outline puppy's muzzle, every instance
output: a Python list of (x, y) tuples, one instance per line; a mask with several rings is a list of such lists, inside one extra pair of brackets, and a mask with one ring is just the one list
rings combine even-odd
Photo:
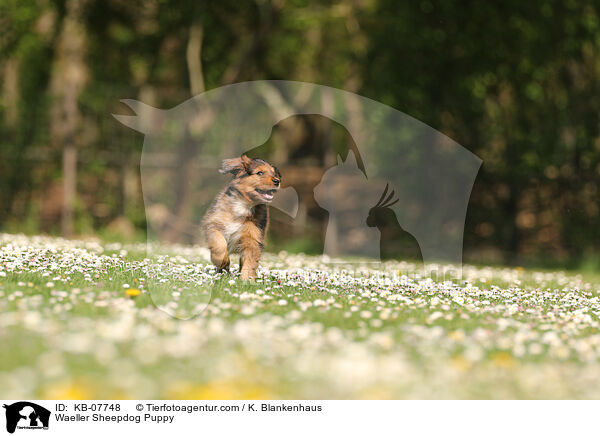
[(273, 200), (273, 197), (277, 189), (266, 190), (258, 189), (259, 188), (255, 189), (255, 190), (260, 196), (264, 201), (269, 202)]

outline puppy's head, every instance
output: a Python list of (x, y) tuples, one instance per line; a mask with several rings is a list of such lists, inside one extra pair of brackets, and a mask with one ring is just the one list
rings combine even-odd
[(281, 175), (279, 171), (276, 167), (261, 159), (250, 159), (245, 154), (239, 158), (227, 159), (222, 162), (221, 173), (230, 173), (234, 175), (234, 179), (231, 183), (229, 192), (236, 194), (235, 189), (241, 195), (250, 201), (255, 204), (271, 202), (276, 191), (280, 188), (281, 180)]

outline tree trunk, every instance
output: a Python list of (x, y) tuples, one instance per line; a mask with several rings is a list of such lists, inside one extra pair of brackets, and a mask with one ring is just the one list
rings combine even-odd
[(63, 201), (61, 215), (61, 231), (63, 235), (68, 237), (73, 235), (74, 231), (74, 227), (73, 223), (76, 188), (77, 156), (77, 149), (72, 142), (70, 144), (66, 144), (63, 151), (62, 163), (63, 179), (63, 190), (62, 188)]
[[(192, 187), (197, 185), (196, 181), (197, 175), (192, 169), (198, 152), (198, 145), (188, 130), (183, 137), (183, 141), (178, 151), (178, 159), (177, 172), (175, 176), (175, 201), (172, 206), (173, 218), (161, 232), (161, 237), (169, 242), (196, 242), (194, 233), (191, 229), (195, 227), (192, 222), (193, 206), (193, 192)], [(203, 72), (201, 58), (202, 49), (203, 29), (200, 24), (195, 23), (190, 27), (188, 43), (186, 49), (186, 59), (190, 83), (190, 93), (195, 96), (205, 91)]]
[(61, 229), (64, 236), (72, 236), (74, 229), (73, 219), (74, 215), (73, 211), (76, 194), (77, 149), (80, 144), (79, 133), (81, 122), (81, 116), (78, 105), (78, 99), (87, 79), (87, 70), (85, 58), (86, 42), (86, 33), (83, 22), (83, 10), (86, 0), (68, 0), (66, 4), (66, 12), (59, 38), (52, 72), (51, 89), (54, 98), (51, 113), (51, 128), (54, 145), (63, 149), (62, 169), (63, 173), (63, 192), (61, 218)]
[(203, 27), (199, 24), (193, 24), (190, 28), (189, 38), (186, 50), (186, 58), (190, 83), (190, 89), (193, 96), (204, 92), (205, 88), (202, 65), (201, 58), (203, 34)]

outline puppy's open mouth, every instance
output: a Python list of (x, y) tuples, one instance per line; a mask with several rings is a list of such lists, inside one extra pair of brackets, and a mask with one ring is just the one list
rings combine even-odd
[(256, 188), (255, 187), (255, 191), (259, 194), (262, 199), (268, 202), (272, 201), (273, 199), (274, 193), (278, 190), (274, 189), (268, 190), (263, 190)]

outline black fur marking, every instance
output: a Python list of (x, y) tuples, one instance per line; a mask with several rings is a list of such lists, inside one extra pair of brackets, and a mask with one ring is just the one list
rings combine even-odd
[(256, 221), (257, 225), (262, 232), (264, 232), (266, 228), (268, 221), (268, 214), (267, 207), (264, 205), (260, 205), (256, 207), (255, 212)]
[(267, 223), (267, 216), (265, 213), (264, 215), (260, 217), (258, 223), (258, 227), (263, 231), (265, 230)]
[(242, 196), (242, 193), (236, 188), (232, 186), (229, 186), (226, 191), (225, 194), (230, 197), (237, 196)]
[(259, 217), (258, 222), (258, 228), (262, 230), (264, 233), (264, 231), (267, 226), (267, 215), (266, 211)]

